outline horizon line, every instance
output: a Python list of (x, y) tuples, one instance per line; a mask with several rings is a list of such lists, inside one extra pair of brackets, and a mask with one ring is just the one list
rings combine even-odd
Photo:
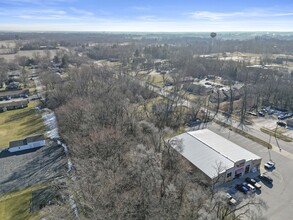
[(65, 31), (59, 30), (1, 30), (0, 28), (0, 33), (48, 33), (163, 33), (161, 34), (168, 33), (182, 33), (182, 34), (186, 33), (190, 34), (195, 33), (209, 33), (213, 32), (220, 33), (293, 33), (293, 30), (288, 31), (280, 30), (272, 30), (248, 31), (245, 30), (241, 31), (193, 31), (126, 31), (114, 31), (116, 30), (110, 31), (85, 31), (67, 30), (63, 30)]

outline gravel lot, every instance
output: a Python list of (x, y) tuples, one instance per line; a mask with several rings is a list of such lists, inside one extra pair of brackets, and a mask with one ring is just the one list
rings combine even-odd
[(49, 180), (63, 175), (64, 172), (66, 172), (66, 166), (67, 162), (65, 159), (65, 154), (63, 148), (52, 141), (47, 141), (47, 146), (41, 148), (37, 150), (23, 154), (18, 155), (6, 156), (7, 153), (2, 151), (0, 154), (0, 194), (17, 190), (39, 183), (43, 183)]

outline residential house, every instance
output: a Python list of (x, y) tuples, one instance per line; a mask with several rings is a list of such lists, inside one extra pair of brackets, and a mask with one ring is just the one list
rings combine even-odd
[(183, 89), (192, 94), (196, 95), (200, 95), (204, 96), (210, 94), (212, 91), (212, 89), (199, 84), (192, 84), (186, 83), (183, 85)]
[(27, 89), (21, 90), (23, 89), (19, 89), (17, 90), (8, 90), (0, 91), (0, 101), (5, 100), (9, 100), (15, 98), (27, 98), (29, 94), (29, 90)]
[(9, 144), (8, 152), (17, 152), (25, 150), (34, 149), (39, 148), (45, 146), (45, 140), (43, 135), (34, 135), (36, 136), (31, 136), (24, 139), (12, 141)]
[(28, 107), (28, 105), (29, 101), (27, 100), (23, 100), (19, 101), (12, 101), (8, 102), (0, 103), (0, 112), (4, 112), (10, 110), (18, 109)]

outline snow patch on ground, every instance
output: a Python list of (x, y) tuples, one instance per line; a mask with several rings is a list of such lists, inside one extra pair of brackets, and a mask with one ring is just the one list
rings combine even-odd
[[(68, 167), (67, 173), (70, 173), (73, 167), (73, 165), (69, 157), (68, 148), (66, 144), (61, 142), (62, 141), (58, 140), (60, 137), (59, 133), (57, 120), (55, 114), (52, 110), (45, 108), (42, 117), (47, 128), (47, 130), (45, 133), (49, 138), (53, 139), (57, 139), (57, 143), (62, 146), (66, 155), (67, 159), (67, 169)], [(72, 209), (77, 219), (80, 220), (79, 215), (76, 203), (75, 202), (72, 195), (70, 195), (69, 201)]]
[(44, 109), (44, 113), (43, 113), (42, 117), (46, 126), (47, 126), (47, 130), (45, 134), (52, 139), (61, 137), (59, 135), (59, 134), (57, 121), (54, 112), (49, 109)]

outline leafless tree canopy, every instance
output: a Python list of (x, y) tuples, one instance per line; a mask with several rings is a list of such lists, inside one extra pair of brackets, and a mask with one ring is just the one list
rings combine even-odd
[[(114, 70), (104, 67), (84, 66), (70, 72), (69, 78), (66, 82), (51, 83), (53, 79), (43, 78), (45, 84), (48, 89), (48, 105), (56, 111), (62, 137), (70, 148), (70, 154), (74, 167), (73, 179), (69, 180), (67, 192), (75, 196), (82, 219), (233, 219), (238, 219), (234, 211), (217, 195), (210, 199), (212, 192), (203, 182), (203, 178), (198, 174), (191, 172), (192, 168), (171, 148), (168, 142), (164, 142), (164, 129), (155, 127), (152, 122), (144, 120), (140, 121), (138, 115), (143, 108), (135, 108), (138, 103), (142, 103), (155, 96), (152, 92), (125, 76), (116, 76)], [(62, 204), (50, 206), (43, 212), (44, 216), (49, 216), (53, 213), (55, 219), (72, 219), (72, 215), (64, 215), (65, 211), (71, 214), (70, 207)], [(240, 209), (241, 213), (247, 210), (248, 205)]]

